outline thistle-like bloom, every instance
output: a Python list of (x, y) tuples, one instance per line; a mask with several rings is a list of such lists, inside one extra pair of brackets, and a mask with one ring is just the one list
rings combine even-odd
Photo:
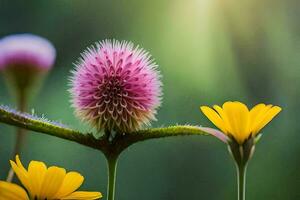
[(56, 55), (55, 49), (49, 41), (44, 38), (35, 35), (29, 34), (15, 34), (17, 35), (12, 35), (4, 37), (0, 41), (0, 69), (4, 70), (7, 67), (21, 66), (22, 67), (29, 67), (37, 69), (37, 70), (46, 71), (53, 65)]
[[(214, 104), (213, 109), (206, 106), (201, 106), (200, 109), (213, 124), (221, 130), (223, 134), (236, 141), (237, 143), (242, 144), (248, 139), (254, 137), (254, 138), (259, 134), (261, 129), (265, 126), (281, 111), (281, 107), (271, 105), (259, 104), (249, 110), (247, 106), (240, 102), (225, 102), (222, 107)], [(222, 135), (220, 139), (224, 140), (224, 136)]]
[(95, 192), (75, 191), (80, 187), (84, 180), (83, 176), (76, 172), (68, 172), (67, 174), (65, 169), (54, 166), (47, 168), (43, 162), (31, 161), (27, 171), (23, 166), (18, 156), (16, 156), (16, 162), (10, 161), (12, 167), (25, 189), (16, 184), (0, 181), (0, 200), (47, 200), (91, 200), (98, 199), (102, 197), (101, 193)]
[(33, 86), (37, 85), (37, 83), (43, 76), (52, 66), (55, 60), (56, 54), (55, 48), (53, 46), (49, 41), (41, 37), (35, 35), (29, 34), (17, 34), (4, 37), (0, 41), (0, 71), (3, 72), (8, 84), (14, 86), (15, 93), (19, 96), (16, 98), (20, 99), (25, 98), (22, 96), (28, 96), (30, 91)]
[(106, 40), (99, 43), (94, 48), (93, 46), (83, 53), (80, 60), (76, 65), (76, 69), (73, 73), (71, 87), (72, 102), (76, 113), (79, 117), (99, 130), (114, 130), (122, 132), (133, 131), (139, 129), (142, 125), (146, 124), (155, 119), (156, 109), (159, 107), (161, 99), (161, 86), (160, 75), (157, 70), (157, 66), (153, 61), (149, 53), (139, 47), (135, 47), (131, 42), (121, 41), (123, 42)]

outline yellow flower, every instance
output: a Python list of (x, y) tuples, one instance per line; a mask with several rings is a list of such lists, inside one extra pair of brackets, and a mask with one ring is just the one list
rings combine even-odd
[(271, 105), (259, 104), (254, 107), (250, 110), (248, 108), (245, 104), (236, 101), (232, 102), (229, 101), (224, 103), (222, 107), (215, 105), (212, 107), (215, 109), (205, 106), (201, 106), (200, 109), (213, 124), (220, 129), (223, 133), (231, 138), (235, 139), (239, 144), (243, 144), (248, 138), (257, 136), (261, 129), (265, 126), (281, 111), (281, 107)]
[[(17, 154), (16, 158), (16, 162), (10, 161), (12, 167), (14, 171), (25, 188), (26, 190), (16, 184), (0, 181), (0, 200), (66, 200), (93, 200), (98, 199), (102, 197), (101, 193), (95, 192), (75, 191), (80, 187), (84, 180), (84, 177), (80, 174), (76, 172), (68, 172), (67, 174), (65, 169), (54, 166), (47, 168), (43, 162), (31, 161), (29, 165), (27, 171), (23, 166)], [(26, 189), (28, 193), (27, 195)]]

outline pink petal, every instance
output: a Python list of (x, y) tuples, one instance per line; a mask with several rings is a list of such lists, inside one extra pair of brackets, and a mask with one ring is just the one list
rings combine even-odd
[(201, 130), (211, 135), (216, 137), (222, 141), (223, 142), (227, 144), (230, 139), (229, 137), (222, 132), (216, 129), (211, 128), (207, 127), (199, 127)]

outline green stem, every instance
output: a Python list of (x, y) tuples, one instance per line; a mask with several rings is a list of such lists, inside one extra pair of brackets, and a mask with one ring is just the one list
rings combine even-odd
[[(19, 154), (20, 154), (22, 146), (23, 146), (25, 136), (26, 132), (26, 130), (21, 128), (18, 128), (17, 131), (17, 137), (15, 146), (15, 150), (14, 155)], [(19, 92), (18, 105), (18, 110), (22, 112), (25, 112), (27, 109), (27, 91), (28, 90), (24, 89)]]
[(237, 176), (238, 192), (238, 200), (245, 200), (246, 198), (246, 173), (247, 167), (246, 165), (242, 165), (238, 166), (237, 164)]
[(107, 200), (114, 200), (115, 195), (115, 191), (116, 175), (117, 164), (118, 160), (118, 156), (113, 156), (111, 157), (107, 157), (108, 171), (108, 179), (107, 196)]
[[(17, 128), (16, 133), (16, 140), (13, 153), (13, 157), (18, 154), (20, 154), (25, 138), (26, 130), (21, 128)], [(18, 95), (17, 102), (17, 107), (19, 111), (24, 112), (26, 111), (27, 107), (27, 94), (26, 96), (27, 91), (25, 89), (21, 90), (20, 88)], [(6, 180), (9, 182), (12, 182), (14, 176), (14, 172), (11, 167), (10, 169)]]

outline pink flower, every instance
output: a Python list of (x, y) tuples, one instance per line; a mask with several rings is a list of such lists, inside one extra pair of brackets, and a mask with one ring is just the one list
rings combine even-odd
[(70, 90), (72, 97), (73, 106), (77, 115), (85, 121), (97, 128), (99, 130), (114, 130), (124, 132), (133, 131), (139, 129), (142, 125), (146, 124), (155, 119), (156, 110), (159, 106), (161, 102), (161, 86), (160, 75), (154, 62), (149, 53), (141, 48), (135, 46), (130, 42), (105, 40), (93, 46), (83, 53), (78, 63), (71, 79), (72, 88)]
[(35, 35), (29, 34), (15, 34), (17, 35), (12, 35), (4, 37), (0, 41), (0, 70), (3, 70), (11, 66), (17, 67), (15, 66), (29, 67), (44, 71), (52, 67), (56, 56), (56, 51), (52, 44), (47, 40), (41, 37)]

